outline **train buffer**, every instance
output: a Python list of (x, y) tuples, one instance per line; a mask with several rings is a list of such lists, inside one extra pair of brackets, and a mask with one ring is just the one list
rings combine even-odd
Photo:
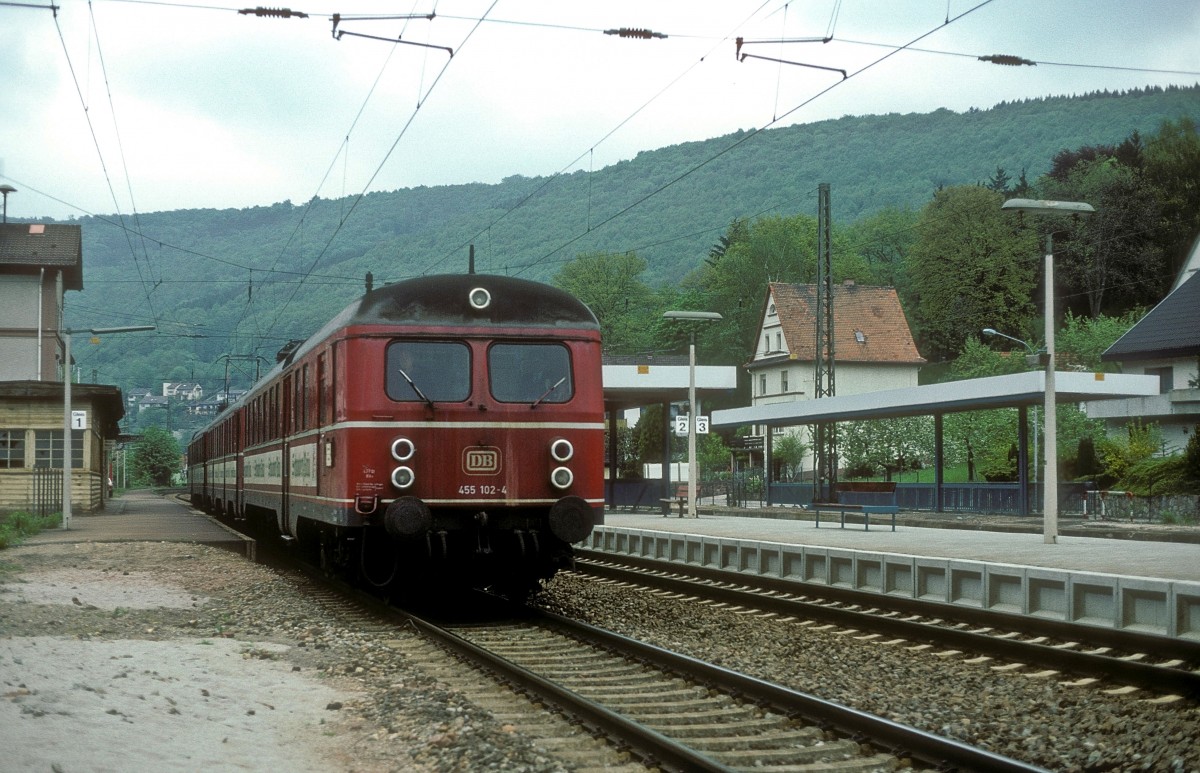
[(896, 515), (899, 510), (896, 499), (896, 483), (892, 481), (842, 482), (837, 485), (838, 502), (812, 502), (806, 508), (814, 512), (816, 529), (821, 527), (821, 512), (837, 512), (840, 516), (840, 528), (845, 528), (847, 513), (856, 514), (861, 513), (864, 530), (869, 530), (871, 515), (891, 515), (891, 530), (896, 531)]

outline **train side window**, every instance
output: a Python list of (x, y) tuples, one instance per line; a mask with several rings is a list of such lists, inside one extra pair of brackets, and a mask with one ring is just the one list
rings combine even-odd
[(491, 346), (488, 351), (490, 389), (494, 398), (500, 402), (565, 403), (572, 399), (574, 393), (569, 349), (560, 343), (498, 343)]
[(395, 341), (389, 345), (386, 354), (385, 391), (390, 399), (402, 402), (421, 402), (427, 399), (434, 402), (462, 402), (470, 396), (471, 376), (470, 350), (465, 344), (457, 342)]
[(329, 418), (328, 413), (329, 405), (328, 382), (329, 378), (327, 356), (324, 352), (318, 356), (316, 369), (317, 389), (317, 426), (323, 426), (328, 423)]

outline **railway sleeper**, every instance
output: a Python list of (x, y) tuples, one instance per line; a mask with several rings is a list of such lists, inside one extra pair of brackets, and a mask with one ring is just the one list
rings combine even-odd
[(793, 729), (763, 732), (752, 735), (723, 735), (689, 740), (689, 745), (701, 751), (714, 752), (776, 748), (783, 746), (809, 746), (827, 741), (825, 732), (815, 727), (799, 727)]

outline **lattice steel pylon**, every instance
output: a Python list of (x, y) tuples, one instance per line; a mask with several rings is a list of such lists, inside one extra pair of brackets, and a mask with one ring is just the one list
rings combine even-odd
[[(817, 263), (815, 381), (815, 395), (817, 399), (835, 395), (835, 362), (832, 265), (831, 248), (830, 184), (822, 183), (818, 186)], [(814, 501), (836, 501), (837, 467), (837, 435), (836, 422), (817, 424), (813, 433), (814, 443)]]

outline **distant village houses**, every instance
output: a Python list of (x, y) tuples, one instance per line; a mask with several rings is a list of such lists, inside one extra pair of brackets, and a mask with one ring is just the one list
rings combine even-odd
[(193, 401), (200, 400), (203, 396), (204, 391), (202, 386), (198, 383), (190, 382), (163, 382), (162, 387), (162, 397), (173, 397), (188, 401)]

